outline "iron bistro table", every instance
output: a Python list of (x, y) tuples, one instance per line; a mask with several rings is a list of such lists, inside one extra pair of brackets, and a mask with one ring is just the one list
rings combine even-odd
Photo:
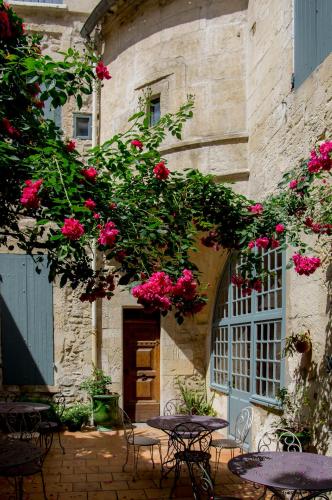
[(39, 412), (48, 410), (51, 407), (47, 404), (31, 402), (0, 402), (0, 414), (4, 415), (11, 413), (23, 413), (21, 414), (28, 413)]
[[(229, 426), (229, 422), (223, 419), (209, 416), (189, 415), (168, 415), (166, 416), (160, 416), (147, 420), (147, 424), (152, 427), (162, 430), (169, 436), (177, 425), (182, 424), (198, 424), (203, 426), (212, 432)], [(174, 457), (170, 455), (170, 448), (169, 446), (166, 455), (161, 466), (161, 475), (160, 484), (165, 477), (175, 468)]]
[(281, 490), (287, 490), (288, 493), (287, 499), (294, 499), (301, 491), (301, 499), (323, 498), (327, 500), (330, 498), (324, 493), (332, 491), (332, 457), (310, 453), (284, 452), (261, 452), (257, 453), (250, 453), (238, 456), (232, 459), (228, 462), (228, 466), (231, 472), (245, 480), (265, 486), (274, 493), (273, 498), (285, 500), (286, 494)]

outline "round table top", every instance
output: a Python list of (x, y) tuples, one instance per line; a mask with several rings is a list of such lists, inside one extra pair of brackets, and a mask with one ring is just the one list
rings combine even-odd
[(188, 423), (198, 424), (202, 425), (211, 431), (214, 431), (228, 426), (229, 422), (220, 418), (216, 417), (209, 416), (189, 415), (169, 415), (165, 416), (160, 416), (147, 420), (147, 424), (152, 427), (166, 431), (171, 431), (178, 425), (182, 423)]
[(0, 414), (15, 413), (30, 413), (49, 410), (50, 406), (49, 405), (41, 403), (29, 402), (0, 402)]
[(0, 474), (2, 469), (18, 466), (27, 463), (31, 462), (41, 457), (44, 451), (43, 449), (35, 446), (32, 443), (25, 441), (13, 439), (12, 440), (4, 438), (0, 440)]
[(261, 453), (250, 453), (238, 456), (232, 459), (228, 462), (228, 466), (232, 473), (246, 480), (273, 488), (292, 490), (319, 491), (328, 491), (332, 490), (332, 457), (311, 453), (289, 452), (265, 452)]

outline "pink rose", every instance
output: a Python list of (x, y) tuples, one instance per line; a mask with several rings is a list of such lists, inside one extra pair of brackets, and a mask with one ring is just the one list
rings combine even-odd
[(111, 247), (115, 245), (116, 238), (119, 233), (118, 228), (117, 230), (115, 224), (111, 221), (109, 221), (101, 228), (99, 236), (98, 241), (99, 244)]
[(295, 271), (300, 275), (305, 275), (309, 276), (310, 274), (314, 273), (317, 268), (321, 265), (321, 262), (319, 258), (313, 257), (302, 256), (301, 254), (297, 253), (295, 253), (292, 257), (295, 267)]
[(132, 140), (131, 143), (132, 146), (140, 150), (144, 149), (143, 148), (143, 143), (141, 141), (137, 140)]
[(279, 233), (283, 233), (285, 230), (285, 226), (282, 224), (280, 223), (276, 225), (275, 228), (276, 232)]
[(263, 212), (264, 209), (262, 205), (258, 203), (254, 205), (248, 207), (248, 211), (254, 214), (259, 215)]
[(88, 167), (90, 168), (84, 169), (81, 172), (85, 179), (91, 182), (95, 182), (96, 178), (98, 175), (98, 171), (94, 168), (92, 167)]
[(23, 204), (22, 205), (28, 208), (32, 208), (36, 209), (40, 206), (40, 201), (37, 195), (40, 187), (43, 182), (43, 179), (40, 179), (34, 182), (30, 180), (25, 181), (26, 187), (24, 187), (22, 191), (22, 195), (19, 201)]
[(293, 190), (297, 188), (298, 182), (298, 181), (294, 179), (292, 180), (291, 180), (289, 184), (289, 188)]
[(85, 207), (92, 211), (96, 208), (96, 203), (90, 198), (86, 200), (84, 204)]
[(168, 177), (170, 173), (170, 170), (166, 167), (164, 162), (163, 161), (155, 165), (153, 172), (155, 176), (158, 180), (166, 180)]
[(103, 65), (105, 64), (101, 61), (99, 61), (95, 69), (97, 77), (100, 80), (106, 79), (108, 80), (112, 78), (107, 67), (107, 66)]
[(79, 239), (84, 233), (84, 226), (76, 219), (72, 218), (68, 218), (64, 220), (64, 225), (61, 230), (62, 234), (68, 238), (70, 240), (74, 241)]

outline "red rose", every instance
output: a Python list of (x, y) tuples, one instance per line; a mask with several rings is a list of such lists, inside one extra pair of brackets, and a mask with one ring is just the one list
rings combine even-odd
[(91, 182), (95, 182), (98, 172), (95, 168), (91, 167), (82, 170), (82, 173), (86, 180), (90, 181)]
[(76, 141), (72, 140), (70, 140), (66, 145), (66, 150), (69, 152), (73, 152), (75, 150), (76, 146)]
[(72, 241), (77, 240), (84, 234), (84, 226), (77, 220), (73, 218), (68, 218), (64, 220), (64, 225), (61, 230), (62, 234)]
[(107, 66), (103, 65), (105, 64), (101, 61), (100, 60), (95, 69), (97, 77), (100, 80), (106, 79), (108, 80), (112, 78), (107, 67)]
[(132, 146), (138, 149), (142, 150), (143, 148), (143, 143), (141, 141), (137, 140), (132, 140), (131, 143)]
[(20, 132), (14, 127), (8, 119), (4, 117), (2, 120), (2, 124), (8, 135), (14, 138), (20, 136)]
[(158, 180), (166, 180), (168, 177), (170, 173), (170, 170), (166, 167), (164, 162), (163, 161), (155, 165), (153, 172), (155, 176)]
[(4, 11), (0, 11), (0, 38), (4, 39), (8, 39), (12, 37), (13, 35), (11, 24), (8, 13)]
[(93, 200), (89, 198), (89, 199), (86, 200), (84, 204), (85, 207), (92, 211), (95, 209), (96, 205), (96, 204)]

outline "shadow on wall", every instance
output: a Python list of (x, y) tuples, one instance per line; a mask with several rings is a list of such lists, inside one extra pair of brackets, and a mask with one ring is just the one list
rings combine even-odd
[[(163, 31), (182, 25), (205, 19), (212, 19), (223, 16), (227, 16), (240, 11), (246, 11), (248, 7), (248, 0), (208, 0), (188, 2), (188, 0), (160, 0), (157, 2), (153, 0), (135, 1), (126, 8), (121, 10), (119, 15), (114, 14), (108, 17), (107, 21), (114, 31), (116, 30), (123, 31), (124, 36), (115, 38), (110, 44), (106, 44), (104, 55), (104, 62), (108, 64), (113, 61), (122, 53), (130, 47), (151, 36), (158, 32)], [(148, 12), (150, 23), (146, 18)], [(204, 26), (198, 29), (205, 30)], [(127, 24), (127, 28), (123, 27)]]
[[(3, 297), (0, 294), (1, 334), (2, 370), (2, 376), (3, 384), (8, 385), (43, 385), (47, 384), (34, 359), (26, 340), (17, 325)], [(26, 314), (26, 311), (22, 311), (21, 314)]]
[(332, 309), (331, 305), (332, 283), (332, 265), (330, 265), (327, 271), (326, 277), (327, 285), (327, 297), (326, 312), (328, 316), (328, 320), (325, 331), (325, 340), (324, 355), (317, 361), (311, 361), (311, 353), (307, 353), (302, 355), (301, 363), (295, 373), (295, 380), (296, 384), (305, 384), (308, 388), (308, 395), (310, 399), (312, 429), (312, 444), (315, 452), (326, 454), (332, 445), (331, 439), (332, 425), (332, 406), (331, 389), (332, 373), (328, 368), (327, 358), (332, 356)]

